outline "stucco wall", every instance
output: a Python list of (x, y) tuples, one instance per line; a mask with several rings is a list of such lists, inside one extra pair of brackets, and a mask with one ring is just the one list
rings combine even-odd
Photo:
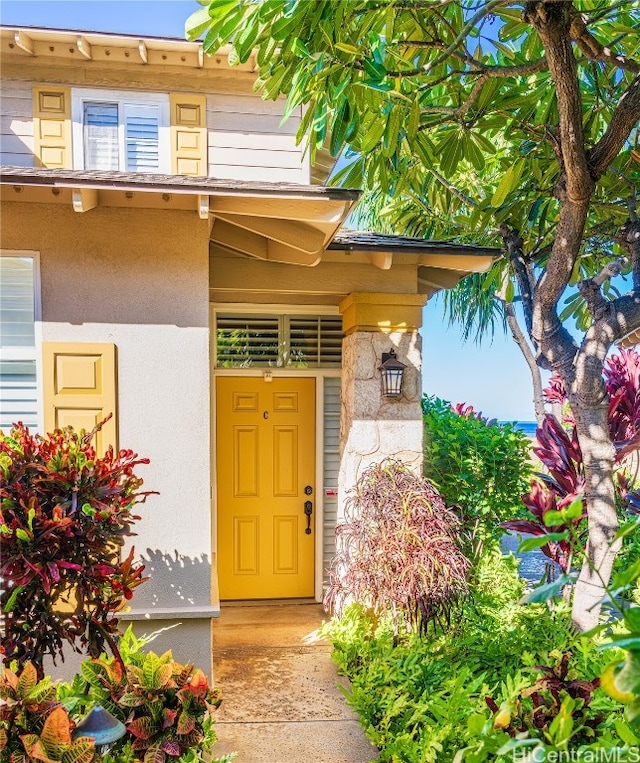
[(135, 609), (209, 606), (211, 602), (211, 562), (209, 440), (208, 225), (193, 212), (97, 208), (82, 215), (60, 205), (5, 203), (2, 209), (1, 247), (40, 251), (43, 342), (111, 342), (117, 346), (119, 444), (151, 459), (151, 465), (138, 468), (147, 489), (160, 492), (140, 507), (141, 521), (136, 525), (137, 537), (131, 539), (153, 578), (138, 589), (132, 603)]

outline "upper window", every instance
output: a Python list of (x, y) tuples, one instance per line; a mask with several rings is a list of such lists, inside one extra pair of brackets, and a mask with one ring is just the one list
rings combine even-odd
[(118, 91), (103, 91), (83, 89), (74, 89), (72, 99), (74, 167), (78, 169), (103, 170), (116, 170), (132, 172), (170, 172), (169, 109), (169, 95)]
[(36, 255), (16, 252), (1, 252), (0, 259), (0, 428), (7, 432), (13, 423), (21, 421), (26, 425), (34, 428), (38, 427), (38, 407), (36, 363), (36, 340), (35, 325), (38, 318), (38, 261)]

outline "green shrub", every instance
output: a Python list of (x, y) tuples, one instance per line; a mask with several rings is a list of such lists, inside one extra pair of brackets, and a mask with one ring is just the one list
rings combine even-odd
[(484, 541), (498, 539), (503, 532), (498, 524), (517, 515), (522, 509), (520, 496), (528, 489), (531, 471), (529, 438), (511, 424), (498, 425), (483, 418), (470, 407), (458, 405), (455, 409), (447, 402), (437, 398), (424, 396), (422, 401), (425, 436), (425, 476), (435, 484), (447, 506), (456, 508), (475, 551)]
[[(356, 605), (347, 609), (342, 618), (333, 620), (328, 627), (339, 670), (351, 679), (349, 702), (357, 711), (368, 737), (380, 749), (380, 761), (411, 763), (513, 760), (512, 743), (546, 744), (560, 750), (563, 745), (625, 745), (619, 734), (622, 707), (594, 685), (611, 657), (599, 650), (597, 641), (573, 634), (568, 610), (560, 608), (552, 613), (543, 605), (520, 605), (522, 586), (514, 560), (492, 552), (484, 555), (478, 566), (475, 596), (465, 604), (463, 617), (446, 631), (420, 638), (411, 633), (395, 640), (391, 621), (373, 618)], [(539, 694), (546, 713), (542, 729), (537, 727), (534, 692)], [(557, 705), (548, 688), (556, 690), (548, 671), (556, 671), (560, 685)], [(590, 696), (575, 699), (570, 695), (583, 691)], [(526, 730), (514, 731), (516, 721)], [(497, 753), (508, 745), (508, 752)]]
[(414, 473), (405, 464), (391, 460), (369, 467), (362, 475), (345, 503), (345, 519), (336, 527), (337, 551), (329, 571), (329, 586), (325, 599), (327, 607), (340, 614), (346, 602), (354, 601), (371, 610), (375, 616), (390, 614), (396, 634), (402, 625), (422, 633), (433, 620), (448, 620), (451, 610), (467, 592), (468, 561), (458, 547), (458, 520), (445, 506), (437, 492), (430, 483)]

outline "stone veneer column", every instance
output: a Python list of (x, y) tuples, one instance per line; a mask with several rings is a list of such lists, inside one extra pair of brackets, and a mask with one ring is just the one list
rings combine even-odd
[[(423, 453), (423, 430), (421, 406), (421, 339), (418, 330), (422, 322), (422, 309), (428, 298), (423, 294), (352, 293), (340, 303), (345, 337), (343, 341), (338, 517), (342, 519), (346, 494), (354, 486), (362, 471), (372, 464), (391, 458), (403, 461), (418, 473), (422, 473)], [(392, 349), (396, 352), (398, 360), (406, 364), (401, 395), (398, 399), (382, 397), (380, 366), (383, 354)]]

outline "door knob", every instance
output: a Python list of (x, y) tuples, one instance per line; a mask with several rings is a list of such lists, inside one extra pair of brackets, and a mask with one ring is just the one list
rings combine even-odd
[(307, 520), (307, 526), (304, 533), (308, 535), (312, 533), (311, 526), (311, 517), (313, 509), (312, 501), (305, 501), (304, 506), (304, 512), (306, 516)]

